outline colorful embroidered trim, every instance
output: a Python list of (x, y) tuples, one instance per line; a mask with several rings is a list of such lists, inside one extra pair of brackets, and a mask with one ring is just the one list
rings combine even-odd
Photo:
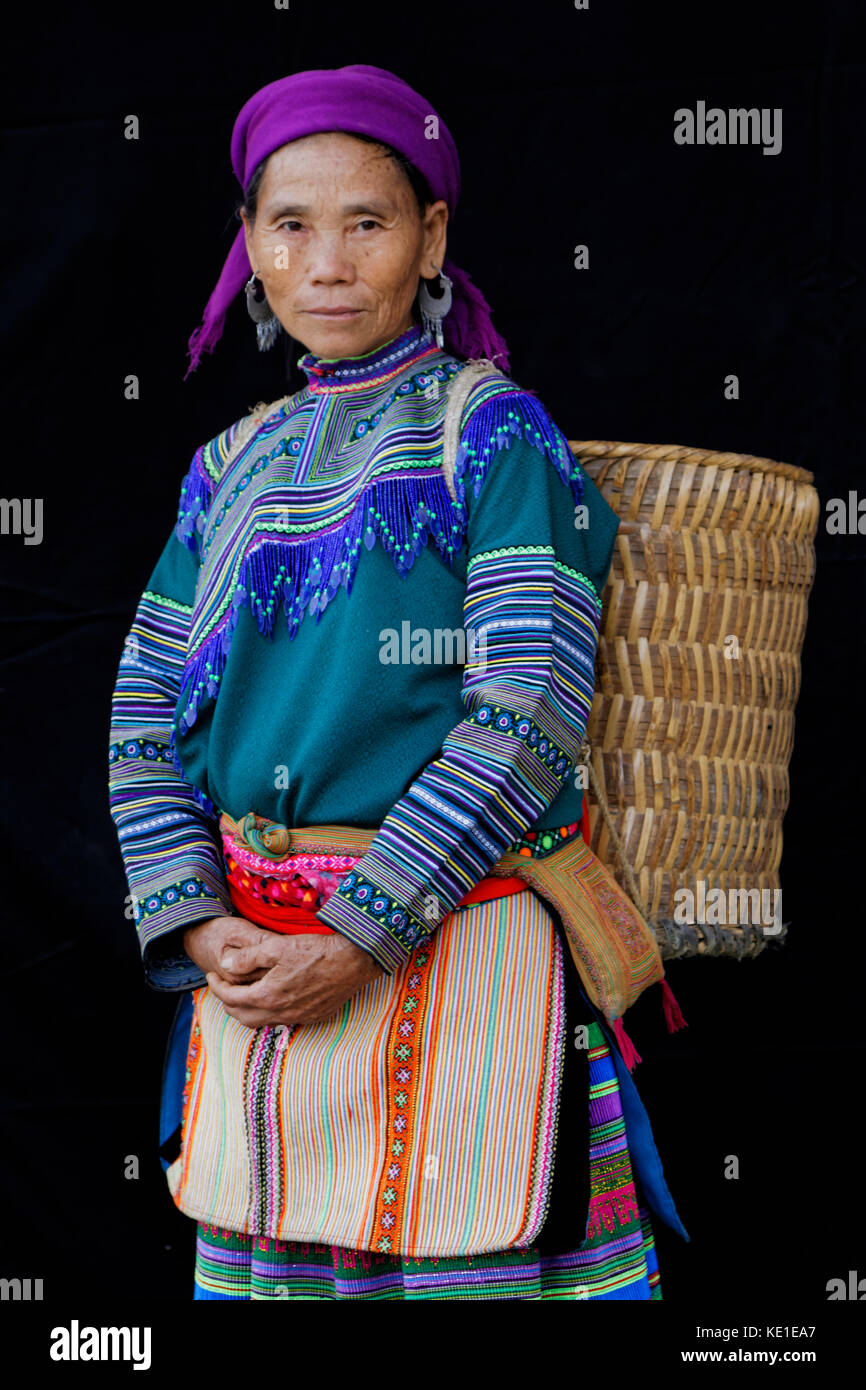
[[(407, 1157), (415, 1138), (420, 1053), (422, 1045), (423, 1022), (427, 1004), (427, 979), (431, 950), (423, 947), (414, 953), (391, 1023), (386, 1052), (388, 1075), (388, 1116), (386, 1136), (387, 1158), (380, 1180), (375, 1206), (373, 1237), (374, 1248), (385, 1253), (400, 1247), (406, 1195)], [(438, 1173), (433, 1173), (432, 1180), (438, 1180)]]
[[(336, 858), (332, 856), (298, 856), (277, 866), (272, 865), (264, 872), (240, 861), (235, 857), (236, 851), (228, 836), (224, 836), (225, 856), (228, 883), (237, 885), (266, 907), (297, 906), (314, 911), (325, 904), (336, 889), (346, 871), (346, 866), (335, 867)], [(349, 867), (357, 860), (351, 859)]]
[[(194, 876), (161, 889), (142, 900), (135, 900), (136, 908), (136, 921), (140, 923), (144, 918), (192, 899), (209, 898), (220, 904), (222, 900), (200, 879)], [(223, 915), (215, 911), (214, 915)]]
[(570, 824), (548, 829), (529, 831), (510, 846), (508, 852), (537, 857), (542, 857), (553, 852), (580, 832), (580, 822), (575, 822)]
[(115, 763), (122, 757), (128, 759), (145, 759), (153, 761), (173, 763), (172, 749), (170, 743), (138, 739), (111, 744), (109, 748), (109, 764)]
[(615, 1228), (603, 1246), (585, 1247), (557, 1254), (540, 1254), (534, 1249), (510, 1249), (484, 1254), (450, 1257), (417, 1258), (303, 1241), (283, 1241), (240, 1233), (203, 1222), (197, 1224), (194, 1294), (195, 1300), (230, 1301), (308, 1300), (325, 1301), (455, 1301), (531, 1300), (538, 1301), (662, 1301), (662, 1292), (651, 1216), (648, 1207), (640, 1205), (640, 1227)]
[(633, 1222), (639, 1222), (638, 1201), (627, 1143), (626, 1130), (614, 1064), (598, 1024), (594, 1023), (587, 1025), (589, 1049), (590, 1103), (596, 1117), (595, 1131), (591, 1134), (590, 1155), (590, 1198), (586, 1237), (589, 1244), (600, 1241), (603, 1231), (610, 1233)]
[(310, 392), (315, 393), (357, 391), (372, 385), (381, 385), (401, 373), (409, 361), (415, 363), (436, 354), (438, 350), (435, 344), (427, 338), (422, 327), (415, 325), (377, 350), (358, 359), (355, 365), (350, 365), (354, 359), (324, 359), (309, 352), (297, 359), (297, 365), (308, 377)]

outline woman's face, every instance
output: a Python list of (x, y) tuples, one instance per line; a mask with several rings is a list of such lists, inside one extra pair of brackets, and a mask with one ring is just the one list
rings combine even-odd
[(275, 151), (267, 161), (259, 190), (254, 223), (242, 213), (249, 263), (261, 281), (272, 310), (286, 331), (314, 354), (327, 358), (363, 355), (411, 327), (411, 308), (421, 275), (430, 279), (443, 264), (446, 242), (447, 205), (442, 199), (430, 205), (422, 219), (413, 191), (403, 171), (379, 148), (339, 132), (324, 132), (294, 141)]

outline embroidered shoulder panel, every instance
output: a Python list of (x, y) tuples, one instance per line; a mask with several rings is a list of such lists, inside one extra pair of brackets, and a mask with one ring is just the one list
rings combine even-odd
[(496, 374), (478, 379), (470, 391), (462, 413), (460, 442), (455, 462), (454, 478), (459, 508), (465, 508), (466, 484), (471, 483), (474, 496), (478, 496), (492, 458), (499, 449), (509, 447), (514, 437), (522, 438), (536, 448), (551, 462), (563, 482), (570, 488), (575, 506), (583, 499), (585, 473), (572, 452), (567, 440), (533, 391), (518, 386), (511, 378)]

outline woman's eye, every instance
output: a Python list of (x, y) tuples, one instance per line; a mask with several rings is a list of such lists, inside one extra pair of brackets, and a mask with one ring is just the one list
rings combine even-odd
[[(288, 219), (278, 224), (278, 229), (284, 229), (291, 232), (299, 229), (303, 230), (303, 224), (296, 220), (292, 219)], [(369, 219), (364, 219), (357, 224), (357, 227), (363, 229), (376, 229), (380, 227), (380, 223), (376, 220), (371, 218)]]

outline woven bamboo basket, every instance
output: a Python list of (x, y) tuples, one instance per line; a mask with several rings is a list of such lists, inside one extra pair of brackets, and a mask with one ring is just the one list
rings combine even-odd
[(696, 895), (721, 888), (727, 902), (742, 902), (730, 890), (767, 890), (766, 905), (774, 904), (782, 846), (782, 824), (790, 796), (789, 771), (808, 598), (814, 578), (819, 499), (808, 471), (759, 457), (673, 446), (569, 440), (572, 450), (621, 520), (603, 603), (596, 687), (585, 743), (592, 847), (653, 926), (664, 958), (707, 955), (754, 956), (786, 936), (787, 922), (767, 933), (763, 916), (740, 912), (738, 921), (700, 919), (683, 923), (681, 888)]

